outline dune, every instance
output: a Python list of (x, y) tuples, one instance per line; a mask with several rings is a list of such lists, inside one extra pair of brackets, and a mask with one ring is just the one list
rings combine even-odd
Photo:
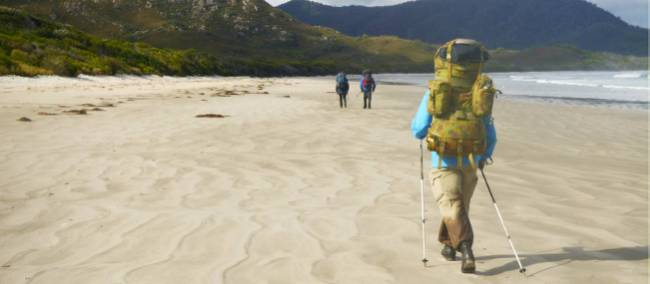
[[(338, 97), (332, 93), (333, 80), (306, 78), (285, 79), (136, 77), (63, 79), (52, 77), (32, 79), (0, 77), (0, 222), (0, 283), (486, 283), (646, 283), (648, 276), (648, 111), (499, 99), (494, 114), (499, 140), (494, 158), (486, 173), (527, 272), (524, 276), (518, 270), (484, 185), (480, 183), (473, 199), (471, 216), (476, 236), (474, 247), (478, 262), (476, 275), (460, 274), (460, 263), (443, 261), (435, 238), (440, 216), (428, 186), (425, 194), (429, 264), (424, 268), (420, 261), (419, 184), (419, 148), (408, 127), (424, 90), (416, 86), (379, 85), (371, 110), (363, 111), (361, 98), (351, 92), (348, 109), (338, 109)], [(15, 118), (33, 116), (46, 109), (67, 110), (84, 104), (106, 108), (87, 116), (68, 115), (42, 116), (30, 123), (18, 122)], [(228, 119), (195, 119), (196, 114), (228, 114)], [(210, 94), (192, 100), (187, 94)]]

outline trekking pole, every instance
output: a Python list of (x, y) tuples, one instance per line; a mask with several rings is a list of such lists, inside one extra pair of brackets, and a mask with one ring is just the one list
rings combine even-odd
[(483, 169), (480, 169), (481, 174), (485, 183), (491, 198), (501, 224), (504, 231), (508, 240), (510, 246), (514, 254), (516, 260), (520, 269), (519, 270), (520, 273), (525, 273), (526, 269), (522, 264), (519, 257), (517, 252), (511, 239), (511, 237), (506, 227), (503, 219), (495, 199), (485, 175)]
[(420, 172), (421, 176), (420, 181), (420, 190), (421, 212), (421, 224), (422, 246), (422, 261), (425, 268), (428, 261), (426, 257), (426, 246), (425, 225), (426, 221), (425, 214), (424, 191), (424, 184), (423, 161), (423, 143), (420, 139)]

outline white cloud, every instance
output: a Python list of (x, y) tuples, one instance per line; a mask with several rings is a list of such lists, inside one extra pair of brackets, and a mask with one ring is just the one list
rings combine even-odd
[[(619, 17), (625, 21), (631, 24), (648, 28), (648, 0), (586, 0), (593, 3)], [(392, 5), (409, 1), (407, 0), (315, 0), (318, 2), (334, 6), (356, 5), (373, 6)], [(288, 1), (286, 0), (265, 0), (275, 6), (276, 6)]]

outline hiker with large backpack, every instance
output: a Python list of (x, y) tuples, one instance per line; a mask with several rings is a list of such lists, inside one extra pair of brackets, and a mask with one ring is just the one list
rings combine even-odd
[(349, 89), (349, 83), (346, 74), (343, 72), (341, 72), (337, 74), (336, 79), (336, 92), (339, 96), (340, 108), (344, 108), (343, 107), (347, 108), (347, 96)]
[(364, 105), (363, 109), (371, 109), (372, 94), (375, 90), (376, 86), (376, 84), (372, 76), (372, 72), (369, 70), (364, 70), (363, 73), (360, 83), (360, 87), (362, 94), (363, 92)]
[[(429, 82), (429, 89), (423, 97), (411, 126), (414, 136), (418, 139), (425, 139), (429, 150), (432, 151), (432, 169), (430, 173), (430, 182), (442, 216), (442, 221), (439, 228), (438, 240), (443, 246), (441, 253), (446, 260), (455, 260), (457, 251), (461, 253), (461, 272), (466, 273), (475, 273), (475, 260), (472, 249), (474, 236), (469, 216), (470, 201), (478, 180), (477, 168), (482, 169), (491, 158), (496, 142), (496, 132), (491, 113), (496, 90), (490, 78), (482, 73), (483, 67), (489, 56), (485, 48), (477, 41), (465, 39), (457, 39), (447, 43), (438, 49), (435, 56), (435, 79)], [(425, 255), (423, 262), (427, 263)]]

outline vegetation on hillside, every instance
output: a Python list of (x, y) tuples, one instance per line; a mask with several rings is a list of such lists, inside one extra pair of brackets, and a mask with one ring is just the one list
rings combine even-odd
[(172, 75), (207, 74), (224, 73), (222, 65), (213, 57), (202, 55), (190, 50), (186, 51), (177, 51), (160, 49), (141, 43), (133, 43), (115, 40), (106, 40), (84, 34), (70, 27), (55, 24), (35, 18), (23, 12), (10, 8), (0, 7), (0, 66), (0, 74), (13, 74), (29, 76), (52, 74), (67, 76), (75, 76), (81, 73), (86, 74), (106, 75), (121, 74), (167, 74)]
[[(82, 73), (100, 75), (125, 73), (133, 74), (198, 75), (216, 74), (223, 75), (252, 75), (256, 76), (307, 75), (333, 74), (339, 71), (358, 72), (366, 68), (371, 68), (388, 72), (413, 72), (424, 71), (428, 66), (425, 59), (431, 50), (430, 46), (421, 42), (405, 40), (393, 37), (355, 38), (343, 35), (331, 29), (311, 27), (300, 33), (303, 38), (292, 48), (282, 48), (282, 43), (272, 47), (260, 40), (256, 50), (246, 44), (230, 44), (229, 49), (241, 48), (239, 53), (219, 50), (217, 45), (209, 54), (205, 43), (191, 45), (201, 49), (180, 50), (155, 48), (146, 43), (104, 39), (86, 34), (69, 25), (53, 23), (12, 8), (0, 7), (0, 58), (0, 74), (14, 74), (25, 75), (52, 74), (72, 76)], [(410, 55), (403, 50), (407, 50), (419, 56)], [(190, 38), (181, 42), (196, 42)], [(174, 37), (161, 37), (169, 39)]]
[(22, 11), (0, 6), (0, 70), (0, 75), (12, 74), (25, 76), (50, 75), (75, 76), (79, 74), (102, 75), (127, 74), (190, 75), (252, 75), (263, 76), (278, 75), (323, 74), (335, 72), (334, 66), (325, 62), (315, 61), (308, 62), (296, 61), (250, 60), (234, 58), (221, 59), (215, 56), (193, 50), (179, 50), (155, 48), (145, 43), (103, 39), (83, 33), (70, 26), (53, 23), (32, 16)]
[(644, 70), (648, 69), (648, 57), (640, 57), (610, 53), (586, 51), (569, 45), (554, 45), (552, 46), (531, 48), (522, 50), (512, 50), (498, 49), (490, 51), (492, 58), (486, 66), (488, 71), (497, 72), (526, 71), (552, 71), (575, 70)]
[[(22, 1), (0, 0), (0, 3), (22, 8), (39, 16), (60, 21), (97, 36), (121, 40), (141, 41), (156, 47), (197, 50), (193, 54), (219, 68), (207, 68), (220, 74), (279, 75), (309, 75), (334, 73), (343, 69), (354, 72), (367, 68), (397, 72), (421, 71), (424, 65), (397, 50), (377, 52), (377, 48), (366, 39), (358, 39), (343, 35), (331, 29), (313, 27), (297, 21), (282, 11), (272, 7), (262, 0), (217, 0), (211, 5), (197, 5), (195, 1), (138, 0), (119, 2), (105, 0), (91, 1), (72, 0), (66, 1), (37, 0), (26, 2)], [(391, 41), (407, 50), (424, 55), (428, 49), (423, 43), (391, 37)]]
[[(216, 37), (189, 31), (192, 27), (178, 23), (173, 27), (163, 26), (172, 31), (163, 36), (157, 32), (133, 32), (140, 35), (157, 35), (157, 41), (164, 39), (171, 41), (163, 46), (193, 47), (197, 49), (175, 49), (154, 47), (148, 43), (115, 39), (105, 39), (85, 33), (70, 25), (54, 23), (15, 9), (0, 6), (0, 75), (14, 74), (28, 76), (51, 74), (73, 76), (80, 74), (101, 75), (127, 74), (192, 75), (241, 75), (268, 76), (333, 74), (341, 70), (353, 73), (369, 68), (379, 72), (431, 72), (436, 46), (419, 41), (405, 40), (392, 36), (362, 37), (351, 37), (329, 28), (308, 26), (288, 18), (281, 20), (291, 27), (275, 28), (286, 38), (272, 38), (256, 31), (277, 22), (246, 20), (236, 20), (237, 24), (247, 22), (247, 26), (231, 26), (234, 30), (224, 29), (220, 32), (231, 34)], [(493, 59), (486, 67), (490, 71), (599, 69), (646, 69), (648, 63), (647, 58), (642, 58), (584, 51), (570, 46), (553, 46), (520, 51), (499, 49), (493, 52)], [(203, 40), (218, 39), (223, 40), (213, 46)], [(157, 23), (152, 15), (145, 26), (150, 27)], [(223, 15), (239, 15), (231, 11)], [(114, 33), (118, 29), (106, 28)], [(255, 28), (261, 22), (262, 27)], [(79, 13), (86, 13), (82, 8)]]

